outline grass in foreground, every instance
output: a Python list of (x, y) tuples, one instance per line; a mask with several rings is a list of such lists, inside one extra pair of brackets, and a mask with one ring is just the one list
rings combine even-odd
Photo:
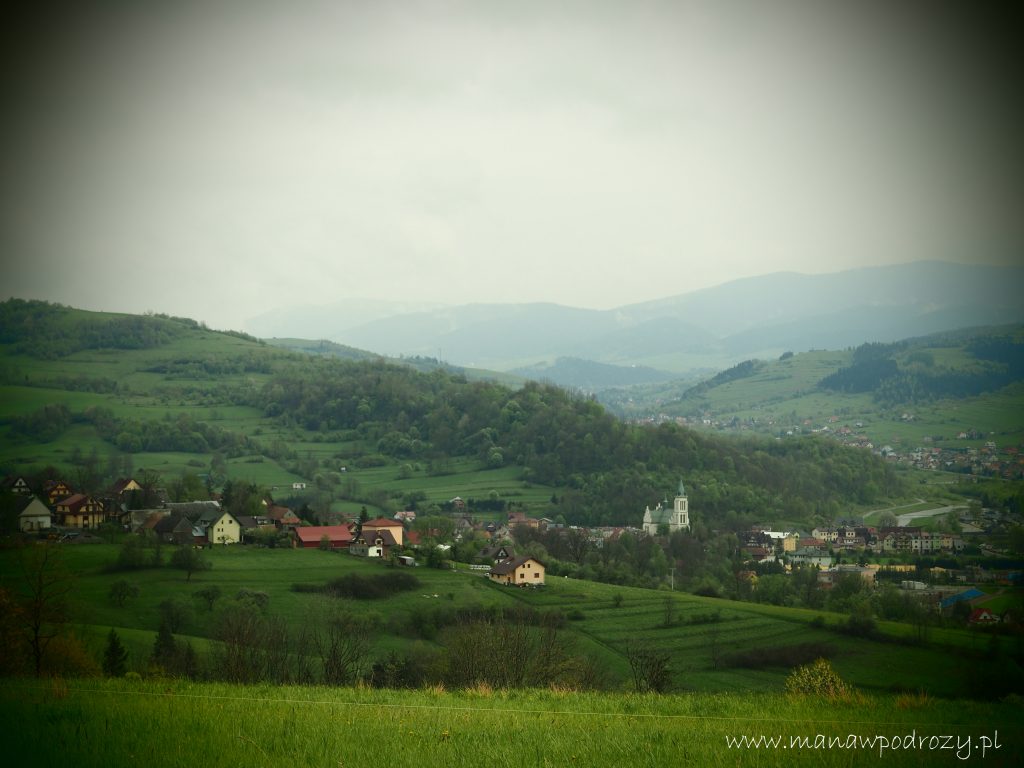
[[(859, 696), (841, 702), (762, 694), (694, 694), (669, 696), (577, 693), (541, 690), (493, 691), (486, 687), (450, 692), (437, 689), (414, 691), (296, 687), (244, 687), (174, 681), (81, 679), (70, 681), (6, 681), (0, 696), (0, 719), (6, 753), (15, 765), (97, 767), (129, 765), (160, 766), (456, 766), (789, 765), (793, 764), (886, 766), (960, 764), (1015, 765), (1022, 745), (1024, 709), (1018, 701), (995, 704), (941, 701), (922, 696)], [(726, 739), (782, 737), (777, 745), (730, 747)], [(817, 735), (840, 739), (845, 746), (814, 748)], [(916, 747), (892, 749), (893, 740), (913, 735)], [(804, 747), (789, 739), (809, 739)], [(981, 754), (982, 737), (990, 747)], [(851, 734), (861, 746), (850, 747)]]

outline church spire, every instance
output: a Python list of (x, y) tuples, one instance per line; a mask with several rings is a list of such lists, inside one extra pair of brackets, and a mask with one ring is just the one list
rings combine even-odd
[(686, 495), (684, 488), (683, 480), (681, 479), (680, 478), (678, 489), (678, 496), (682, 497)]

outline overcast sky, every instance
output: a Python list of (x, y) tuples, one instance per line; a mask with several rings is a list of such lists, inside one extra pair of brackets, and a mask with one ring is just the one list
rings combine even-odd
[(42, 298), (91, 309), (169, 312), (236, 329), (266, 309), (355, 298), (455, 303), (545, 301), (599, 309), (678, 294), (741, 277), (782, 270), (814, 272), (927, 259), (1019, 264), (1024, 227), (1021, 163), (1020, 85), (1012, 67), (1017, 28), (987, 5), (984, 19), (932, 2), (852, 2), (751, 0), (579, 2), (100, 2), (82, 1), (57, 14), (2, 18), (4, 105), (0, 139), (0, 297)]

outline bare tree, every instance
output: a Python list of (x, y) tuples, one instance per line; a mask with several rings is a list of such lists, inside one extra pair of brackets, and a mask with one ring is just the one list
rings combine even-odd
[(328, 685), (342, 686), (350, 684), (360, 677), (368, 659), (374, 627), (371, 621), (347, 612), (336, 614), (327, 621), (326, 628), (314, 636), (314, 644), (323, 664), (323, 682)]
[(49, 543), (21, 548), (19, 560), (21, 571), (21, 594), (19, 615), (32, 658), (34, 671), (37, 677), (42, 675), (44, 657), (49, 644), (63, 632), (69, 620), (69, 609), (68, 598), (74, 586), (73, 578), (65, 567), (59, 543)]
[(669, 665), (670, 656), (668, 652), (659, 651), (640, 641), (635, 641), (628, 644), (626, 654), (633, 676), (635, 690), (639, 692), (649, 692), (664, 693), (669, 689), (671, 682), (671, 675)]

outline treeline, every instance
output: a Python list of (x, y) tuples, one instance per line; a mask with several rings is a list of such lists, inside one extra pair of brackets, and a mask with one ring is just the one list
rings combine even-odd
[(252, 438), (199, 421), (187, 414), (169, 415), (159, 420), (141, 420), (117, 417), (110, 409), (98, 407), (86, 409), (82, 420), (92, 423), (101, 437), (126, 453), (176, 451), (194, 453), (220, 452), (229, 457), (262, 452), (261, 446)]
[(258, 354), (254, 353), (236, 355), (229, 357), (221, 355), (198, 358), (194, 357), (163, 361), (143, 370), (147, 372), (163, 374), (167, 378), (204, 379), (227, 375), (235, 375), (247, 373), (268, 373), (272, 372), (273, 362), (271, 356), (262, 351)]
[(916, 404), (942, 398), (963, 398), (996, 391), (1024, 378), (1024, 343), (1011, 336), (992, 337), (988, 336), (974, 339), (964, 344), (964, 348), (974, 359), (974, 364), (966, 368), (951, 368), (935, 364), (934, 354), (922, 349), (912, 350), (910, 341), (890, 344), (872, 343), (863, 345), (855, 350), (851, 364), (823, 378), (819, 383), (820, 388), (831, 391), (853, 393), (871, 392), (876, 402), (885, 405)]
[(45, 359), (54, 359), (89, 349), (144, 349), (164, 345), (182, 336), (190, 329), (197, 329), (201, 326), (194, 320), (157, 315), (105, 316), (94, 317), (58, 304), (12, 298), (0, 304), (0, 343), (13, 344), (14, 352)]

